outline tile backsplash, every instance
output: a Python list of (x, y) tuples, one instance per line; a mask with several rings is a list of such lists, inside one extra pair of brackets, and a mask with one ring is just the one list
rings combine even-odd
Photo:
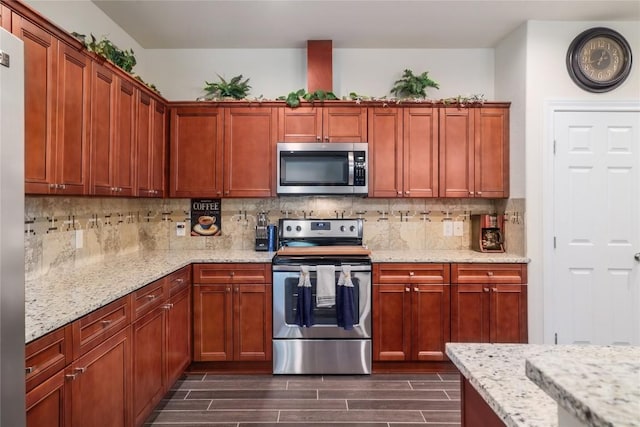
[[(175, 223), (184, 222), (189, 230), (190, 199), (147, 199), (27, 196), (25, 202), (25, 267), (27, 279), (36, 277), (53, 269), (64, 269), (95, 262), (106, 256), (148, 249), (197, 249), (220, 250), (239, 249), (252, 250), (254, 246), (256, 214), (265, 211), (273, 224), (281, 217), (308, 217), (321, 218), (352, 217), (365, 219), (364, 236), (365, 244), (373, 250), (469, 249), (471, 244), (470, 228), (468, 219), (470, 214), (499, 212), (506, 215), (505, 225), (506, 245), (508, 252), (524, 255), (524, 199), (499, 200), (471, 199), (377, 199), (350, 197), (286, 197), (262, 199), (222, 199), (221, 235), (208, 237), (177, 236)], [(443, 221), (462, 221), (464, 235), (447, 237), (443, 236)]]

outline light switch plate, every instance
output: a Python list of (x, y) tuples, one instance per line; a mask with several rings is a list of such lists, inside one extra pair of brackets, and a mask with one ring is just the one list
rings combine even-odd
[(176, 222), (176, 235), (179, 236), (186, 236), (186, 223), (184, 222)]
[(463, 222), (461, 221), (454, 221), (453, 224), (453, 235), (456, 236), (463, 236)]
[(452, 236), (453, 234), (453, 222), (449, 220), (445, 220), (444, 222), (443, 220), (443, 236), (448, 237)]
[(82, 249), (83, 247), (83, 230), (80, 229), (75, 231), (75, 248), (78, 249)]

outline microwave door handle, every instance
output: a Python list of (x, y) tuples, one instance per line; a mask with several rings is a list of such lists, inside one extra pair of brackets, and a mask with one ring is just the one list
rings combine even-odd
[(349, 150), (348, 155), (348, 185), (353, 187), (354, 183), (354, 168), (355, 170), (354, 152)]

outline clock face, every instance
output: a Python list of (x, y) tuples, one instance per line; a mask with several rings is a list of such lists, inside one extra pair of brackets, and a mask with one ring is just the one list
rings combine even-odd
[(620, 74), (622, 70), (621, 66), (623, 61), (621, 57), (623, 51), (621, 45), (614, 39), (602, 36), (598, 36), (587, 41), (580, 50), (579, 55), (579, 61), (578, 65), (585, 77), (594, 82), (606, 82), (616, 78)]
[(629, 45), (622, 35), (608, 28), (599, 27), (587, 30), (578, 35), (572, 42), (567, 53), (567, 68), (571, 77), (577, 85), (586, 90), (593, 92), (604, 92), (609, 91), (620, 85), (629, 75), (631, 67), (631, 50)]

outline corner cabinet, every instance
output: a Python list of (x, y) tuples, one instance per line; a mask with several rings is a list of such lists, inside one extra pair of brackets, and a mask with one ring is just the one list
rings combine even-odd
[(450, 320), (449, 309), (450, 305), (449, 264), (405, 264), (383, 263), (374, 265), (373, 308), (373, 361), (440, 361), (447, 360), (445, 352), (445, 343), (449, 341), (450, 333)]
[(272, 327), (271, 322), (272, 314), (271, 271), (270, 264), (194, 264), (193, 269), (194, 293), (193, 304), (194, 322), (194, 361), (270, 361), (272, 350)]
[(509, 196), (509, 105), (502, 106), (486, 106), (459, 108), (448, 107), (440, 109), (439, 126), (440, 138), (439, 158), (440, 162), (439, 193), (440, 197), (452, 197), (505, 198)]
[(452, 264), (451, 269), (452, 294), (451, 299), (451, 342), (525, 343), (528, 341), (527, 326), (527, 264), (480, 264), (472, 263), (470, 264)]
[(367, 142), (367, 108), (359, 106), (341, 107), (332, 107), (328, 106), (320, 107), (301, 106), (296, 108), (280, 107), (278, 113), (278, 142)]

